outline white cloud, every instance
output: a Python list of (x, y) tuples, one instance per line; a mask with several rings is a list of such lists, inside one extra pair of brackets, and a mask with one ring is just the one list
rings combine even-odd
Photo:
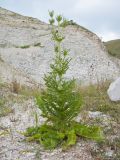
[(87, 0), (81, 1), (83, 0), (78, 0), (75, 4), (74, 9), (77, 13), (77, 11), (83, 12), (81, 11), (86, 12), (94, 9), (102, 4), (102, 2), (101, 4), (102, 0), (101, 1), (97, 0)]
[(120, 25), (120, 0), (50, 0), (44, 0), (46, 1), (40, 0), (0, 0), (0, 6), (21, 14), (34, 17), (46, 22), (48, 22), (49, 17), (48, 14), (48, 10), (55, 10), (56, 14), (57, 13), (63, 14), (66, 18), (71, 19), (78, 23), (79, 24), (85, 27), (99, 35), (101, 37), (103, 37), (103, 40), (107, 40), (116, 38), (120, 38), (120, 29), (119, 31)]
[(103, 41), (107, 41), (116, 39), (120, 39), (120, 35), (114, 32), (108, 32), (110, 31), (103, 33), (97, 33), (97, 34), (101, 39)]
[(116, 8), (118, 3), (119, 3), (119, 0), (78, 0), (76, 1), (75, 1), (72, 9), (74, 14), (89, 14), (89, 15), (91, 14), (100, 13), (102, 14), (110, 12), (112, 10), (114, 9), (112, 8)]

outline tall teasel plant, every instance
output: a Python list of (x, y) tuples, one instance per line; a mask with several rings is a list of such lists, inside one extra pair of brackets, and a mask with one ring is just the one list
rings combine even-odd
[(55, 128), (57, 127), (60, 131), (64, 131), (70, 124), (72, 120), (79, 112), (82, 102), (81, 104), (81, 99), (79, 93), (75, 92), (74, 93), (75, 84), (75, 80), (70, 80), (66, 81), (64, 77), (65, 74), (69, 67), (69, 64), (71, 60), (68, 56), (69, 51), (68, 50), (61, 47), (62, 43), (65, 38), (61, 33), (60, 30), (65, 27), (67, 23), (66, 24), (67, 21), (63, 19), (61, 15), (57, 16), (56, 19), (58, 26), (56, 29), (54, 26), (55, 20), (53, 16), (54, 16), (54, 12), (53, 11), (49, 13), (51, 18), (49, 21), (52, 26), (52, 41), (53, 39), (55, 45), (54, 47), (55, 55), (54, 62), (50, 65), (51, 71), (47, 76), (46, 74), (44, 78), (45, 82), (46, 87), (47, 85), (47, 90), (41, 97), (37, 97), (37, 102), (43, 112), (43, 115), (48, 118), (48, 120), (52, 121), (53, 124)]
[[(82, 136), (87, 138), (91, 138), (95, 140), (102, 140), (103, 138), (102, 133), (99, 127), (95, 126), (88, 126), (83, 124), (77, 123), (74, 119), (80, 112), (80, 111), (82, 104), (82, 100), (79, 92), (75, 91), (75, 81), (74, 79), (70, 80), (66, 80), (65, 77), (66, 72), (69, 68), (69, 64), (71, 60), (68, 55), (69, 55), (69, 50), (62, 47), (62, 44), (65, 38), (62, 33), (62, 29), (64, 29), (68, 24), (67, 20), (65, 19), (60, 15), (58, 15), (55, 19), (54, 15), (54, 11), (50, 11), (52, 12), (49, 12), (50, 17), (49, 21), (52, 27), (52, 39), (54, 42), (54, 48), (55, 56), (53, 60), (53, 62), (50, 66), (51, 70), (44, 78), (46, 89), (41, 95), (37, 96), (36, 97), (36, 101), (38, 106), (42, 112), (42, 116), (48, 119), (46, 121), (43, 125), (28, 128), (25, 134), (28, 138), (27, 137), (28, 140), (40, 142), (44, 147), (48, 149), (52, 149), (60, 145), (61, 145), (65, 148), (66, 148), (71, 145), (75, 144), (78, 136)], [(55, 25), (57, 21), (57, 26), (55, 26)]]

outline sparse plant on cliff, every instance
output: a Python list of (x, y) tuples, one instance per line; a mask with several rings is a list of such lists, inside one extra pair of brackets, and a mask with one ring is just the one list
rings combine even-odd
[[(41, 109), (43, 117), (47, 118), (46, 122), (42, 125), (28, 128), (25, 134), (26, 135), (28, 140), (40, 142), (45, 148), (50, 149), (56, 148), (57, 146), (62, 145), (64, 149), (65, 148), (76, 143), (77, 137), (80, 136), (88, 138), (91, 138), (95, 140), (100, 140), (103, 138), (99, 127), (93, 126), (91, 127), (83, 124), (77, 123), (74, 119), (80, 112), (80, 111), (82, 104), (80, 93), (75, 91), (75, 80), (66, 80), (64, 76), (67, 71), (69, 67), (69, 64), (71, 60), (68, 55), (69, 55), (69, 50), (62, 48), (62, 44), (65, 38), (62, 33), (62, 29), (66, 27), (67, 23), (67, 21), (60, 15), (58, 15), (55, 19), (54, 16), (54, 12), (52, 11), (53, 12), (49, 12), (50, 17), (49, 21), (52, 27), (52, 39), (54, 42), (54, 46), (55, 56), (53, 60), (53, 62), (50, 66), (51, 70), (44, 78), (46, 89), (42, 94), (36, 97), (37, 104), (40, 109)], [(54, 26), (57, 21), (57, 27)]]

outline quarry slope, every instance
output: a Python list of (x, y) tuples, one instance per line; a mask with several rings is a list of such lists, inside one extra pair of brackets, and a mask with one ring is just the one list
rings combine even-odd
[[(49, 71), (49, 65), (52, 61), (54, 54), (54, 45), (51, 39), (51, 26), (37, 19), (20, 15), (2, 8), (0, 8), (0, 55), (3, 60), (8, 64), (20, 71), (40, 84), (44, 84), (43, 80), (43, 76)], [(63, 32), (66, 38), (64, 42), (63, 47), (70, 49), (70, 56), (72, 59), (69, 70), (66, 74), (66, 78), (72, 78), (72, 77), (76, 78), (79, 83), (87, 84), (91, 82), (97, 82), (101, 80), (114, 79), (118, 77), (120, 73), (120, 69), (116, 63), (110, 58), (103, 44), (99, 38), (93, 33), (77, 25), (69, 25)]]

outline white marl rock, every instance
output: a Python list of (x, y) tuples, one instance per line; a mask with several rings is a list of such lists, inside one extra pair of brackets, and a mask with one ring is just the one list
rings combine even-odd
[(120, 77), (118, 78), (113, 82), (111, 83), (107, 92), (109, 97), (111, 101), (120, 101)]
[[(36, 19), (29, 17), (22, 16), (18, 14), (8, 11), (4, 9), (0, 8), (0, 47), (1, 45), (0, 51), (0, 55), (4, 61), (8, 63), (14, 67), (14, 68), (18, 69), (28, 76), (33, 78), (37, 82), (43, 84), (43, 75), (49, 71), (49, 65), (52, 61), (54, 54), (54, 45), (51, 41), (51, 26)], [(80, 83), (87, 84), (91, 82), (95, 83), (102, 80), (111, 79), (117, 78), (120, 72), (120, 70), (116, 63), (112, 61), (107, 52), (102, 42), (96, 35), (80, 26), (74, 25), (70, 25), (63, 31), (66, 38), (64, 42), (63, 47), (70, 49), (70, 56), (72, 59), (69, 70), (66, 74), (66, 78), (70, 78), (74, 77)], [(29, 45), (31, 47), (24, 49), (20, 48), (25, 45)], [(34, 44), (38, 44), (36, 43), (41, 43), (41, 47), (35, 47)]]

